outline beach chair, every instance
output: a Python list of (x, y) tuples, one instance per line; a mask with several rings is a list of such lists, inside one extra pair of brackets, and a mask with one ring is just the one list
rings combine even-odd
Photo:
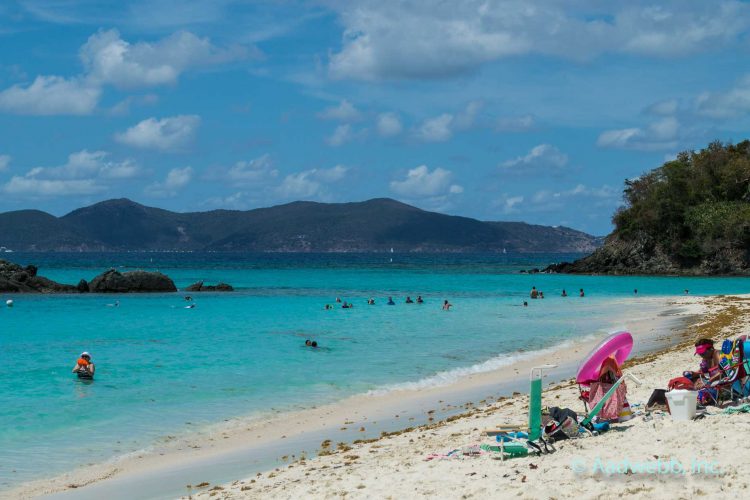
[(750, 360), (746, 349), (750, 350), (750, 344), (747, 340), (747, 336), (743, 335), (733, 340), (726, 339), (722, 346), (720, 365), (724, 374), (722, 378), (704, 387), (716, 389), (715, 397), (709, 390), (705, 392), (717, 406), (727, 402), (750, 396)]
[(585, 418), (581, 421), (580, 425), (586, 429), (591, 430), (597, 430), (593, 423), (593, 421), (607, 402), (615, 393), (620, 384), (624, 383), (625, 379), (627, 378), (631, 380), (637, 385), (641, 385), (642, 383), (638, 378), (631, 374), (623, 372), (622, 376), (618, 379), (599, 401), (587, 414)]
[(537, 367), (532, 367), (530, 374), (530, 382), (528, 427), (516, 426), (502, 426), (484, 431), (487, 435), (496, 438), (499, 446), (483, 445), (483, 450), (500, 452), (502, 459), (520, 456), (526, 456), (530, 452), (538, 454), (553, 452), (554, 448), (544, 439), (542, 431), (542, 379), (550, 369), (554, 369), (557, 365), (545, 365)]

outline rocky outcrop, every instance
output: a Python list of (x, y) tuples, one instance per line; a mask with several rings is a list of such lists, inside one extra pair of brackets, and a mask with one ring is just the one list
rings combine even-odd
[(173, 281), (168, 276), (157, 272), (133, 271), (122, 273), (113, 269), (100, 274), (88, 283), (89, 291), (93, 293), (119, 293), (142, 292), (173, 292), (177, 290)]
[(556, 273), (587, 274), (641, 275), (750, 275), (747, 250), (724, 248), (696, 262), (681, 261), (671, 255), (660, 245), (647, 235), (641, 234), (626, 241), (611, 235), (604, 245), (588, 256), (573, 262), (565, 262), (549, 266), (541, 272)]
[(0, 260), (0, 292), (11, 293), (69, 293), (77, 291), (76, 286), (58, 283), (38, 275), (36, 266), (31, 265), (24, 267), (4, 260)]
[(221, 282), (216, 285), (205, 285), (202, 280), (185, 288), (185, 291), (194, 292), (217, 291), (226, 292), (230, 292), (235, 290), (231, 285)]

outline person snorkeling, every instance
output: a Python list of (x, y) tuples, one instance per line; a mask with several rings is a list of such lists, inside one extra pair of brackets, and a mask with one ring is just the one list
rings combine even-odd
[(95, 364), (91, 361), (91, 357), (88, 352), (84, 351), (80, 356), (72, 372), (77, 374), (79, 378), (84, 378), (93, 379), (95, 371)]

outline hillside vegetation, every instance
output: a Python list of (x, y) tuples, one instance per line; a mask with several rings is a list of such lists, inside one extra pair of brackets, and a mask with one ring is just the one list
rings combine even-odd
[(615, 229), (607, 238), (604, 246), (588, 257), (576, 262), (552, 267), (552, 271), (573, 272), (684, 274), (749, 274), (748, 250), (750, 246), (750, 141), (746, 140), (736, 144), (711, 143), (705, 150), (681, 152), (676, 158), (636, 179), (625, 181), (624, 197), (625, 205), (614, 214), (613, 221)]

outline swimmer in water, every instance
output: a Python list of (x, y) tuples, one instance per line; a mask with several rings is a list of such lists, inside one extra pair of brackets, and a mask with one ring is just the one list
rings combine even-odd
[(395, 305), (395, 303), (392, 298), (392, 297), (389, 296), (388, 299), (387, 305)]
[(312, 341), (311, 343), (311, 347), (316, 348), (318, 347), (318, 343), (316, 341)]
[(528, 307), (528, 302), (526, 301), (524, 301), (523, 304), (524, 307)]
[(405, 303), (410, 304), (414, 303), (410, 296), (407, 296)]
[(325, 310), (330, 310), (334, 308), (330, 305), (330, 304), (326, 304), (325, 306)]
[(418, 304), (422, 304), (424, 302), (421, 296), (422, 295), (419, 295), (416, 300), (417, 305)]
[(340, 298), (338, 297), (336, 297), (336, 303), (340, 303), (342, 302)]
[(310, 346), (312, 345), (312, 341), (308, 339), (305, 342), (305, 346)]
[(585, 297), (585, 294), (583, 289), (581, 288), (579, 292), (579, 297)]
[(445, 302), (444, 303), (442, 307), (442, 310), (449, 311), (452, 306), (447, 299), (443, 301)]

